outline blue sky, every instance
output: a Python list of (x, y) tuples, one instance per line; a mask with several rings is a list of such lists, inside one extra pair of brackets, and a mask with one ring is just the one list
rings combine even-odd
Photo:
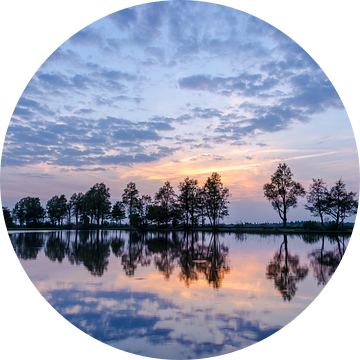
[[(201, 184), (214, 171), (219, 172), (232, 194), (229, 222), (241, 221), (278, 221), (277, 215), (263, 197), (262, 186), (268, 180), (280, 161), (288, 163), (298, 181), (307, 189), (312, 178), (323, 178), (329, 186), (342, 176), (350, 190), (358, 191), (358, 160), (354, 136), (343, 104), (328, 78), (310, 56), (300, 47), (280, 31), (255, 17), (231, 8), (205, 3), (174, 1), (148, 4), (122, 10), (97, 21), (74, 35), (54, 52), (38, 70), (22, 94), (9, 125), (2, 157), (2, 202), (11, 208), (22, 196), (39, 196), (44, 204), (55, 194), (70, 196), (73, 192), (86, 191), (96, 182), (103, 181), (110, 187), (113, 201), (119, 199), (128, 181), (135, 181), (141, 193), (153, 195), (166, 179), (175, 187), (187, 176), (199, 179)], [(290, 212), (290, 220), (309, 219), (309, 214), (300, 206)]]

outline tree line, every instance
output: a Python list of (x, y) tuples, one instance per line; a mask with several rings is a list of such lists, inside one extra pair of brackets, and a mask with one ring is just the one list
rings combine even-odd
[(97, 183), (85, 193), (74, 193), (68, 201), (65, 195), (56, 195), (46, 202), (46, 208), (43, 208), (38, 197), (26, 197), (19, 200), (11, 211), (7, 208), (3, 208), (4, 216), (7, 226), (11, 226), (15, 222), (21, 226), (36, 227), (45, 222), (50, 226), (62, 226), (66, 223), (70, 225), (75, 218), (75, 226), (101, 226), (107, 224), (109, 220), (121, 225), (122, 220), (128, 218), (130, 225), (137, 228), (145, 228), (150, 225), (164, 226), (168, 228), (170, 224), (174, 227), (182, 224), (186, 228), (194, 227), (200, 223), (204, 226), (207, 218), (213, 228), (219, 226), (219, 221), (229, 214), (228, 207), (230, 194), (229, 189), (222, 184), (221, 177), (218, 173), (214, 172), (201, 187), (198, 183), (198, 180), (187, 177), (178, 184), (179, 195), (175, 194), (174, 189), (167, 180), (152, 197), (148, 195), (140, 195), (135, 183), (133, 182), (128, 183), (122, 194), (122, 200), (116, 201), (112, 207), (110, 199), (110, 189), (103, 183)]
[(270, 202), (274, 210), (276, 211), (283, 222), (283, 227), (287, 227), (287, 216), (291, 208), (296, 208), (298, 198), (306, 196), (307, 202), (305, 209), (310, 211), (311, 215), (320, 218), (321, 226), (324, 227), (324, 216), (327, 215), (333, 220), (336, 228), (344, 224), (345, 219), (353, 215), (357, 214), (358, 200), (356, 199), (357, 193), (352, 191), (348, 192), (345, 183), (341, 178), (335, 182), (334, 186), (328, 189), (323, 179), (312, 179), (312, 182), (307, 193), (301, 184), (293, 180), (293, 174), (288, 166), (284, 163), (280, 163), (276, 171), (271, 177), (271, 181), (263, 186), (264, 195)]
[[(12, 211), (7, 208), (2, 208), (7, 227), (12, 226), (14, 222), (21, 226), (36, 227), (45, 222), (50, 226), (63, 226), (64, 222), (70, 226), (74, 218), (76, 227), (100, 226), (108, 224), (109, 220), (121, 226), (121, 222), (128, 218), (130, 226), (144, 229), (151, 225), (168, 227), (170, 224), (173, 228), (182, 225), (186, 229), (192, 228), (200, 224), (204, 227), (206, 219), (213, 228), (217, 228), (221, 219), (229, 215), (228, 207), (230, 194), (229, 189), (222, 184), (221, 176), (215, 172), (200, 187), (198, 180), (187, 177), (178, 184), (179, 195), (175, 194), (174, 189), (167, 180), (153, 196), (140, 194), (134, 182), (128, 183), (122, 194), (122, 200), (117, 201), (112, 206), (110, 200), (110, 189), (103, 183), (97, 183), (85, 193), (74, 193), (68, 201), (64, 195), (55, 196), (48, 200), (44, 209), (38, 197), (24, 197), (16, 203)], [(334, 186), (328, 189), (323, 179), (313, 179), (307, 193), (300, 183), (293, 180), (293, 174), (288, 166), (280, 163), (271, 178), (270, 182), (263, 186), (264, 193), (286, 228), (289, 210), (297, 206), (298, 198), (306, 196), (307, 202), (305, 209), (310, 211), (312, 216), (320, 218), (321, 226), (324, 227), (324, 216), (331, 217), (336, 228), (344, 224), (345, 219), (357, 213), (358, 202), (356, 192), (346, 191), (346, 184), (341, 178), (335, 182)]]

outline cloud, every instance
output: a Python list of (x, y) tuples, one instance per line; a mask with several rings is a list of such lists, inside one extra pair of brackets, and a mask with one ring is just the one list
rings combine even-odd
[(54, 51), (49, 57), (44, 64), (47, 65), (47, 64), (58, 63), (60, 64), (69, 63), (73, 64), (81, 61), (81, 58), (78, 53), (70, 49), (63, 50), (60, 46), (59, 48)]
[(9, 126), (3, 153), (3, 166), (21, 166), (31, 164), (44, 163), (59, 166), (77, 166), (83, 169), (89, 169), (88, 165), (123, 165), (128, 166), (134, 163), (149, 163), (171, 155), (181, 148), (171, 147), (153, 144), (163, 139), (157, 131), (169, 131), (175, 129), (167, 122), (135, 122), (122, 118), (111, 117), (92, 119), (75, 116), (56, 116), (53, 122), (31, 122), (31, 126), (25, 126), (18, 122)]
[(180, 116), (175, 118), (168, 117), (155, 115), (156, 116), (152, 116), (149, 120), (152, 122), (157, 122), (170, 123), (174, 122), (183, 123), (187, 121), (187, 120), (191, 120), (192, 118), (191, 116), (187, 114), (184, 114)]
[(86, 114), (90, 114), (96, 111), (92, 110), (94, 109), (86, 108), (80, 108), (79, 110), (75, 111), (74, 110), (74, 114), (80, 114), (78, 115)]
[(40, 85), (45, 89), (50, 89), (54, 90), (63, 89), (86, 89), (89, 87), (86, 85), (91, 85), (92, 83), (91, 79), (86, 76), (78, 74), (70, 78), (58, 72), (59, 73), (41, 73), (37, 75), (37, 79), (40, 81)]
[(191, 110), (196, 117), (204, 119), (208, 119), (216, 117), (220, 118), (223, 114), (223, 112), (217, 109), (213, 108), (208, 108), (204, 109), (199, 107), (197, 107)]
[(195, 148), (194, 149), (204, 148), (205, 149), (209, 149), (214, 147), (208, 144), (196, 144), (198, 145), (193, 145), (192, 144), (191, 149)]
[(159, 47), (157, 47), (151, 46), (153, 47), (149, 47), (145, 48), (144, 52), (145, 54), (154, 58), (159, 62), (163, 62), (164, 60), (165, 55), (165, 51)]
[(128, 8), (114, 13), (108, 16), (107, 19), (109, 20), (116, 26), (121, 30), (125, 30), (130, 28), (137, 21), (138, 17), (138, 16), (137, 12), (135, 8)]
[(103, 68), (99, 73), (95, 73), (95, 76), (98, 75), (108, 81), (119, 80), (133, 81), (137, 80), (137, 76), (130, 74), (127, 72), (125, 72), (117, 70)]
[(214, 92), (221, 95), (228, 95), (235, 94), (238, 96), (258, 96), (262, 93), (272, 89), (280, 82), (277, 79), (270, 77), (263, 78), (262, 74), (253, 74), (243, 73), (235, 77), (216, 77), (209, 75), (194, 75), (182, 78), (178, 81), (180, 89), (191, 90), (196, 90)]
[(83, 29), (78, 32), (69, 39), (69, 40), (73, 45), (80, 46), (86, 46), (90, 47), (96, 45), (102, 46), (103, 44), (103, 39), (100, 32), (98, 30), (94, 29), (90, 26)]
[(61, 169), (62, 172), (94, 172), (105, 171), (108, 169), (101, 167), (97, 167), (95, 168), (75, 168), (65, 169)]
[(125, 141), (125, 140), (132, 141), (136, 141), (138, 140), (142, 141), (146, 141), (150, 140), (157, 141), (161, 139), (161, 137), (154, 131), (150, 130), (128, 129), (120, 129), (122, 130), (115, 131), (114, 130), (113, 135), (116, 140), (120, 140)]
[(33, 100), (31, 100), (25, 97), (20, 97), (17, 103), (16, 102), (16, 106), (20, 106), (23, 108), (27, 108), (35, 111), (43, 115), (54, 116), (55, 112), (50, 109), (47, 105), (42, 105), (38, 102)]
[(262, 143), (256, 143), (257, 146), (263, 147), (270, 146), (268, 144)]
[(17, 176), (32, 177), (46, 179), (51, 179), (55, 177), (56, 176), (46, 173), (18, 173)]
[(163, 25), (167, 11), (169, 5), (165, 2), (158, 2), (156, 3), (149, 3), (137, 8), (131, 8), (119, 11), (108, 16), (108, 18), (118, 29), (127, 34), (128, 43), (135, 44), (139, 46), (148, 46), (157, 38), (161, 37), (161, 32), (160, 30)]
[(168, 123), (166, 122), (146, 122), (148, 123), (143, 123), (145, 124), (151, 129), (157, 130), (160, 131), (168, 131), (176, 129)]

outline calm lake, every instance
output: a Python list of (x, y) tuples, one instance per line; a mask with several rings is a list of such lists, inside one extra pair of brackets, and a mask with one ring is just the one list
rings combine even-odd
[(350, 236), (290, 235), (267, 235), (201, 232), (136, 232), (113, 230), (109, 231), (59, 231), (19, 233), (9, 232), (13, 247), (31, 281), (52, 306), (70, 322), (89, 335), (109, 345), (132, 353), (150, 357), (174, 359), (203, 358), (229, 353), (251, 345), (273, 334), (291, 321), (311, 303), (331, 278), (343, 256)]

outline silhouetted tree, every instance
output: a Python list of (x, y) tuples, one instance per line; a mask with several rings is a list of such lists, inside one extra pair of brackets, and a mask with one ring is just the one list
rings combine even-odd
[(204, 189), (200, 187), (198, 187), (196, 195), (196, 199), (197, 205), (198, 214), (201, 220), (201, 225), (204, 226), (205, 226), (205, 221), (207, 212), (206, 209), (206, 205), (204, 195)]
[(314, 217), (320, 217), (321, 221), (321, 225), (324, 226), (323, 218), (326, 208), (326, 198), (327, 190), (325, 182), (321, 179), (312, 179), (314, 183), (310, 184), (309, 190), (306, 196), (307, 202), (305, 209), (309, 210)]
[(65, 195), (57, 196), (58, 195), (54, 196), (47, 202), (46, 206), (48, 217), (51, 223), (54, 225), (57, 223), (62, 226), (63, 222), (63, 218), (64, 218), (67, 212), (67, 201)]
[(198, 192), (198, 181), (195, 179), (191, 179), (187, 176), (183, 181), (179, 183), (178, 187), (180, 194), (178, 197), (178, 207), (181, 211), (183, 216), (185, 228), (189, 228), (189, 220), (193, 227), (196, 223), (196, 218), (198, 206), (198, 200), (197, 196)]
[(335, 226), (337, 227), (342, 224), (347, 217), (357, 214), (358, 202), (355, 192), (346, 192), (346, 183), (341, 179), (336, 181), (334, 186), (326, 194), (326, 200), (325, 213), (333, 218), (335, 222)]
[(22, 198), (16, 203), (12, 211), (13, 216), (14, 220), (18, 220), (19, 221), (19, 225), (22, 226), (25, 222), (26, 213), (25, 202), (25, 198)]
[(124, 204), (122, 201), (117, 201), (113, 206), (111, 213), (111, 216), (112, 220), (116, 222), (116, 225), (119, 221), (121, 227), (121, 220), (125, 219), (126, 217), (125, 205)]
[(70, 199), (73, 205), (72, 208), (72, 213), (75, 217), (76, 222), (76, 226), (78, 226), (79, 222), (79, 218), (82, 212), (83, 202), (84, 194), (80, 192), (78, 194), (74, 193), (71, 197)]
[(130, 225), (134, 225), (132, 223), (132, 218), (136, 211), (135, 206), (136, 208), (137, 201), (139, 197), (138, 195), (139, 193), (137, 189), (136, 188), (136, 184), (132, 182), (130, 182), (124, 190), (124, 192), (122, 195), (123, 203), (127, 206)]
[(74, 204), (72, 198), (71, 198), (67, 201), (66, 205), (67, 217), (67, 222), (69, 226), (71, 223), (71, 218)]
[(7, 229), (8, 228), (12, 226), (13, 226), (13, 221), (10, 210), (6, 207), (2, 207), (3, 213), (4, 218)]
[(141, 197), (137, 199), (135, 209), (135, 213), (133, 216), (133, 225), (136, 227), (144, 229), (147, 227), (148, 223), (148, 213), (149, 209), (152, 204), (152, 201), (151, 196), (147, 195), (142, 195)]
[(278, 213), (283, 222), (283, 226), (286, 227), (287, 225), (287, 215), (291, 207), (295, 208), (297, 205), (297, 198), (305, 196), (305, 191), (301, 184), (293, 180), (293, 175), (289, 167), (285, 163), (281, 164), (280, 162), (276, 171), (271, 177), (271, 182), (264, 185), (263, 188), (265, 197), (270, 201), (272, 206)]
[(219, 220), (229, 215), (228, 208), (227, 204), (229, 203), (228, 199), (230, 196), (229, 189), (223, 186), (221, 181), (221, 177), (218, 173), (214, 172), (206, 181), (203, 186), (203, 190), (202, 195), (204, 202), (208, 218), (214, 229), (219, 225)]
[(95, 219), (97, 223), (97, 226), (100, 226), (100, 220), (102, 224), (104, 220), (110, 212), (111, 207), (110, 196), (110, 189), (106, 187), (105, 183), (96, 183), (85, 195), (84, 203), (87, 210), (90, 215), (91, 220)]
[(155, 201), (163, 208), (164, 212), (165, 224), (167, 228), (169, 222), (172, 208), (174, 204), (176, 195), (173, 189), (173, 188), (167, 180), (165, 183), (159, 190), (155, 195)]
[(45, 211), (43, 207), (41, 205), (40, 199), (37, 197), (27, 197), (23, 199), (25, 206), (25, 221), (27, 226), (29, 226), (36, 227), (44, 217), (45, 215)]
[(155, 223), (160, 227), (160, 223), (161, 224), (165, 222), (165, 212), (163, 208), (161, 206), (152, 204), (154, 205), (150, 205), (148, 211), (147, 215), (147, 219), (152, 222)]

